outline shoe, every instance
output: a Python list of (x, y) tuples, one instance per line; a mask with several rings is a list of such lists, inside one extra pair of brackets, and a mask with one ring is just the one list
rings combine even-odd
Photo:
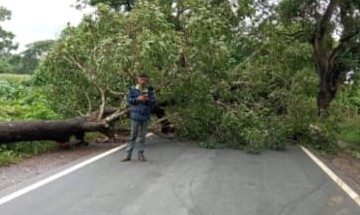
[(122, 162), (126, 162), (131, 160), (131, 158), (129, 157), (127, 157), (123, 159)]
[(139, 161), (146, 162), (146, 160), (143, 154), (139, 154), (138, 159)]

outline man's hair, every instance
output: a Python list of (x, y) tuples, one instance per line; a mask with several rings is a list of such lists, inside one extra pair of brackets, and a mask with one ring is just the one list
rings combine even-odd
[(138, 78), (147, 78), (148, 80), (149, 76), (145, 73), (142, 73), (138, 75)]

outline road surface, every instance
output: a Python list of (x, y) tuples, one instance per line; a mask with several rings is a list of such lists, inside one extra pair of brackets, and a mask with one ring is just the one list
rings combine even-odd
[(99, 215), (106, 214), (117, 215), (121, 214), (130, 215), (188, 215), (283, 215), (355, 215), (360, 214), (360, 208), (297, 147), (291, 147), (286, 152), (267, 151), (259, 155), (251, 155), (238, 150), (225, 149), (213, 150), (202, 149), (187, 143), (172, 141), (151, 137), (147, 149), (148, 162), (144, 163), (134, 160), (128, 163), (120, 163), (125, 151), (119, 151), (6, 203), (0, 205), (0, 215)]

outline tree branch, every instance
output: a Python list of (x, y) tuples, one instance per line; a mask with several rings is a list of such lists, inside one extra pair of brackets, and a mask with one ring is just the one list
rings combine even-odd
[(92, 105), (90, 97), (88, 93), (86, 92), (85, 91), (85, 95), (88, 105), (88, 110), (86, 114), (87, 115), (89, 115), (92, 111)]
[(318, 23), (316, 31), (317, 35), (315, 36), (319, 37), (316, 39), (321, 39), (324, 37), (326, 28), (330, 20), (333, 13), (333, 12), (338, 4), (338, 0), (331, 0), (323, 16), (321, 17), (319, 22)]
[(105, 90), (102, 88), (98, 86), (97, 86), (100, 93), (101, 99), (101, 103), (99, 109), (99, 114), (97, 118), (99, 120), (101, 120), (103, 116), (104, 111), (106, 103)]
[(104, 119), (104, 122), (107, 123), (107, 124), (117, 120), (121, 117), (127, 115), (129, 113), (130, 109), (124, 109), (126, 110), (121, 110), (123, 111), (119, 110), (115, 111), (114, 113), (108, 116)]
[(110, 87), (107, 87), (107, 90), (112, 94), (116, 96), (123, 96), (126, 94), (123, 92), (118, 92), (110, 89)]

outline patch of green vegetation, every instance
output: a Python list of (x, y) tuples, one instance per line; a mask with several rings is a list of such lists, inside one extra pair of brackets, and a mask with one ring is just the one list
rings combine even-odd
[(85, 135), (85, 141), (87, 141), (87, 142), (102, 138), (104, 137), (104, 135), (98, 132), (87, 132)]
[(24, 120), (41, 119), (56, 119), (61, 118), (59, 114), (55, 113), (51, 108), (46, 98), (45, 94), (45, 89), (40, 87), (35, 87), (31, 86), (28, 81), (17, 82), (22, 79), (11, 79), (11, 81), (3, 79), (0, 79), (0, 94), (2, 95), (0, 98), (0, 121)]
[[(62, 117), (52, 110), (45, 96), (45, 89), (32, 86), (27, 75), (16, 75), (0, 74), (0, 121), (28, 120), (47, 119), (58, 119)], [(46, 152), (55, 149), (56, 144), (52, 142), (40, 141), (36, 141), (32, 142), (21, 142), (13, 144), (1, 145), (0, 150), (0, 166), (6, 165), (17, 162), (23, 158)]]
[(341, 148), (343, 148), (346, 152), (354, 157), (359, 158), (360, 158), (360, 117), (356, 117), (352, 118), (349, 118), (340, 123), (338, 133), (339, 144)]
[(15, 163), (20, 160), (20, 156), (15, 152), (13, 150), (9, 150), (4, 147), (6, 146), (1, 146), (0, 149), (0, 167), (3, 166), (5, 166), (10, 164)]
[(6, 81), (19, 83), (30, 80), (31, 76), (30, 75), (20, 74), (15, 74), (3, 73), (1, 74), (0, 75), (0, 80), (4, 80)]
[(0, 146), (0, 167), (15, 163), (22, 160), (24, 158), (39, 155), (39, 154), (53, 150), (57, 147), (57, 144), (53, 142), (47, 141), (29, 141), (25, 142), (19, 142), (14, 144), (10, 144), (8, 145), (4, 144)]
[(360, 147), (360, 120), (348, 119), (348, 121), (344, 123), (343, 123), (339, 126), (340, 130), (340, 134), (339, 135), (340, 139), (348, 143), (350, 143), (359, 147)]

